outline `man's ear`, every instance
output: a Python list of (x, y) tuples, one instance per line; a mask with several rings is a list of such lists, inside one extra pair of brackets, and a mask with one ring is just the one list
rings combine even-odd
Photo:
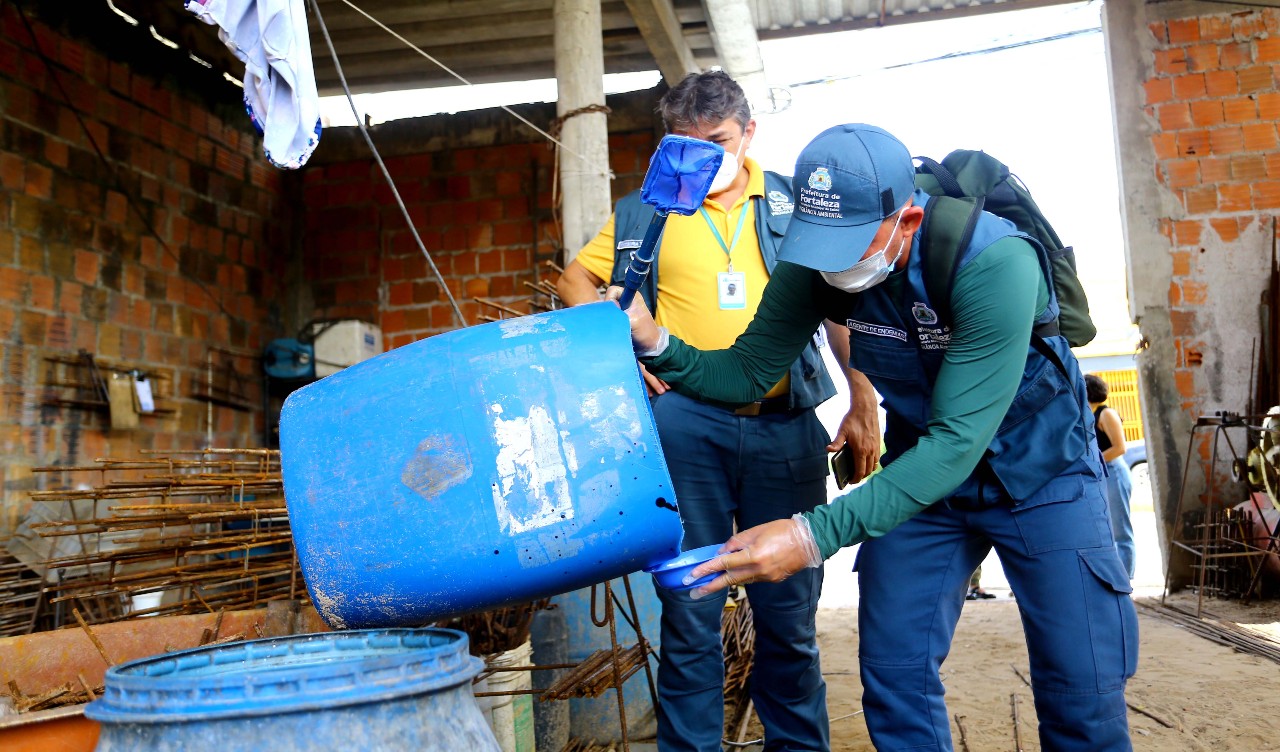
[(914, 234), (919, 228), (923, 220), (924, 212), (924, 208), (913, 204), (903, 209), (900, 219), (900, 227), (909, 235)]

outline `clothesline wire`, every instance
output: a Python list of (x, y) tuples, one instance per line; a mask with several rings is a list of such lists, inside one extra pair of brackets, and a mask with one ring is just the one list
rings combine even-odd
[[(466, 86), (475, 87), (473, 83), (413, 43), (349, 0), (340, 0), (347, 6), (434, 64)], [(500, 108), (566, 152), (576, 157), (584, 163), (590, 162), (585, 156), (569, 148), (561, 141), (506, 105), (500, 105)], [(313, 2), (318, 16), (319, 12), (318, 6)], [(589, 174), (607, 174), (607, 169), (605, 173), (593, 172)], [(357, 120), (361, 121), (360, 114), (356, 113)], [(344, 91), (347, 84), (343, 81)], [(326, 40), (329, 34), (325, 31)], [(347, 96), (351, 97), (348, 89)]]
[(347, 99), (357, 122), (357, 126), (377, 163), (408, 226), (414, 240), (446, 296), (461, 327), (466, 328), (468, 324), (460, 308), (440, 271), (422, 240), (393, 179), (371, 137), (355, 103), (336, 51), (321, 12), (318, 0), (310, 0), (316, 19), (324, 37), (337, 73)]

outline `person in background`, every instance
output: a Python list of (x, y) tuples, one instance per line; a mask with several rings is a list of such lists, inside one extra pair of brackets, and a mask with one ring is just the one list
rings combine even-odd
[(993, 599), (997, 596), (984, 590), (980, 584), (982, 568), (980, 565), (971, 576), (969, 583), (969, 589), (966, 595), (966, 600), (974, 600)]
[(1097, 444), (1106, 465), (1108, 498), (1111, 527), (1117, 551), (1130, 579), (1134, 578), (1136, 566), (1136, 551), (1130, 509), (1132, 486), (1131, 474), (1124, 458), (1126, 448), (1121, 418), (1116, 410), (1105, 405), (1110, 390), (1104, 379), (1094, 374), (1085, 374), (1085, 380), (1089, 403), (1095, 419)]
[(1080, 367), (1058, 327), (1058, 308), (1045, 249), (1000, 216), (978, 212), (958, 261), (944, 318), (925, 283), (925, 228), (956, 232), (929, 209), (936, 198), (916, 189), (912, 155), (896, 137), (873, 125), (849, 124), (826, 129), (801, 151), (794, 180), (795, 211), (773, 275), (753, 321), (729, 349), (697, 350), (655, 323), (638, 299), (629, 307), (634, 351), (651, 371), (682, 393), (729, 402), (751, 400), (775, 381), (824, 320), (844, 320), (850, 330), (852, 365), (871, 379), (887, 413), (883, 470), (825, 507), (744, 530), (728, 541), (718, 557), (694, 568), (689, 579), (723, 573), (691, 593), (696, 597), (717, 593), (732, 584), (781, 581), (819, 566), (842, 547), (861, 543), (856, 566), (859, 575), (858, 644), (866, 724), (877, 750), (951, 750), (951, 724), (939, 671), (950, 649), (970, 576), (993, 546), (1018, 600), (1028, 649), (1041, 747), (1056, 752), (1126, 752), (1131, 749), (1124, 692), (1138, 662), (1138, 625), (1131, 590), (1110, 533), (1104, 472)]
[[(683, 550), (723, 543), (735, 532), (826, 504), (827, 454), (850, 442), (855, 452), (855, 481), (870, 472), (878, 462), (880, 437), (875, 393), (866, 378), (847, 369), (852, 404), (832, 442), (814, 409), (836, 393), (815, 340), (809, 339), (763, 394), (735, 405), (703, 401), (670, 391), (666, 383), (644, 371), (663, 450), (671, 473), (684, 530)], [(716, 71), (689, 76), (663, 96), (657, 107), (668, 132), (718, 143), (725, 149), (725, 161), (697, 215), (669, 215), (652, 269), (639, 295), (667, 328), (703, 348), (727, 347), (750, 323), (773, 268), (793, 207), (790, 179), (765, 171), (747, 155), (756, 127), (743, 91), (726, 73)], [(757, 635), (750, 694), (765, 731), (765, 750), (824, 751), (829, 748), (828, 713), (816, 642), (816, 606), (822, 582), (821, 569), (812, 569), (785, 582), (746, 585)], [(722, 749), (724, 665), (720, 625), (725, 593), (701, 600), (659, 588), (662, 605), (659, 681), (658, 746), (662, 752), (718, 752)], [(609, 222), (566, 268), (557, 285), (561, 298), (570, 305), (600, 301), (599, 287), (607, 282), (620, 284), (633, 250), (639, 247), (653, 212), (635, 191), (619, 201)], [(831, 322), (831, 341), (840, 362), (848, 363), (848, 330)]]

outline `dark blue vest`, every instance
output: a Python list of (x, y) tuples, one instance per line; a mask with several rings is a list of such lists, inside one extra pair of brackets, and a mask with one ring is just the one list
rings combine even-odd
[[(977, 469), (947, 498), (980, 506), (999, 503), (1036, 504), (1078, 498), (1085, 482), (1098, 480), (1104, 473), (1094, 448), (1093, 423), (1079, 366), (1064, 337), (1056, 335), (1043, 338), (1062, 361), (1062, 370), (1028, 343), (1026, 365), (1015, 397)], [(916, 444), (927, 432), (934, 385), (951, 337), (949, 322), (941, 320), (926, 291), (918, 233), (903, 277), (898, 285), (883, 283), (854, 297), (847, 323), (851, 331), (851, 365), (866, 374), (881, 395), (887, 414), (886, 453), (882, 461), (886, 465)], [(977, 223), (970, 246), (963, 251), (958, 264), (961, 269), (993, 243), (1008, 236), (1022, 236), (1036, 249), (1049, 292), (1049, 304), (1034, 323), (1041, 325), (1055, 321), (1059, 311), (1044, 249), (1005, 220), (985, 212)], [(915, 192), (917, 206), (928, 201), (927, 194)]]
[[(767, 270), (772, 273), (777, 262), (778, 249), (790, 221), (793, 209), (790, 179), (771, 172), (765, 171), (765, 197), (753, 199), (756, 231), (760, 241), (760, 251)], [(615, 261), (610, 284), (621, 285), (632, 252), (639, 247), (654, 212), (654, 208), (640, 202), (640, 191), (633, 191), (618, 202), (615, 208)], [(836, 394), (836, 388), (826, 370), (817, 341), (811, 341), (790, 368), (790, 407), (794, 409), (815, 407)], [(639, 292), (644, 298), (651, 311), (656, 310), (657, 298), (658, 255), (663, 245), (659, 241), (651, 270)]]

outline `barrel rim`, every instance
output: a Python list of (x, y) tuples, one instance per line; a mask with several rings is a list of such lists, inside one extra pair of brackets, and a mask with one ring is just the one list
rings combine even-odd
[[(150, 722), (166, 723), (249, 717), (327, 709), (403, 698), (466, 685), (483, 669), (483, 662), (469, 655), (467, 634), (456, 630), (432, 627), (357, 630), (262, 639), (202, 647), (148, 657), (113, 666), (107, 671), (103, 696), (85, 707), (85, 715), (95, 721), (110, 723)], [(385, 653), (370, 656), (361, 651), (385, 649)], [(285, 658), (283, 665), (264, 663), (271, 659)], [(207, 673), (201, 669), (231, 668), (218, 673)]]

